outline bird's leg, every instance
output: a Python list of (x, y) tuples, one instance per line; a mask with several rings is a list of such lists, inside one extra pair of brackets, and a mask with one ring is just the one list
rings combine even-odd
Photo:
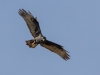
[(27, 45), (31, 48), (35, 48), (38, 44), (34, 41), (36, 40), (28, 40), (26, 41), (26, 45)]

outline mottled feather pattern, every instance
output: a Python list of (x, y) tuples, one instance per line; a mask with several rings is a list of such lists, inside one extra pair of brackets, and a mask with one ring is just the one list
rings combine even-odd
[(44, 41), (46, 42), (39, 44), (42, 46), (55, 53), (62, 57), (62, 58), (66, 60), (71, 59), (68, 57), (70, 57), (67, 51), (63, 49), (64, 48), (60, 45), (56, 43), (52, 42), (48, 40)]
[(41, 34), (43, 38), (43, 36), (40, 29), (39, 25), (39, 21), (38, 23), (37, 18), (33, 18), (35, 17), (28, 11), (27, 13), (24, 9), (19, 9), (19, 12), (18, 12), (20, 16), (24, 19), (33, 37), (35, 38), (31, 40), (27, 40), (26, 42), (26, 46), (27, 44), (30, 48), (34, 48), (39, 44), (43, 47), (59, 55), (60, 56), (65, 60), (71, 59), (68, 57), (70, 57), (67, 51), (60, 45), (56, 43), (50, 41), (46, 39), (44, 40), (46, 41), (35, 43), (34, 42), (35, 40), (34, 39), (38, 39), (40, 40), (41, 36), (40, 36)]
[(25, 21), (31, 33), (34, 38), (40, 35), (39, 34), (43, 35), (42, 34), (39, 26), (39, 24), (36, 18), (34, 18), (34, 17), (29, 11), (27, 12), (23, 9), (19, 9), (19, 13), (18, 11), (19, 15), (21, 15), (21, 16)]

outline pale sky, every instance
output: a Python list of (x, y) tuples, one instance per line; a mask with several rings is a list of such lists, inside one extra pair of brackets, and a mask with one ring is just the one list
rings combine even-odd
[[(0, 54), (0, 75), (100, 75), (100, 0), (19, 0), (11, 0), (7, 1), (5, 0), (1, 0), (0, 3)], [(37, 17), (41, 28), (42, 34), (49, 40), (64, 46), (65, 49), (70, 52), (71, 59), (67, 61), (64, 60), (56, 54), (51, 52), (48, 50), (44, 48), (39, 45), (36, 48), (32, 49), (25, 45), (25, 41), (28, 40), (33, 39), (33, 38), (30, 33), (25, 22), (22, 18), (18, 13), (18, 9), (23, 9), (28, 10), (35, 16), (33, 17)]]

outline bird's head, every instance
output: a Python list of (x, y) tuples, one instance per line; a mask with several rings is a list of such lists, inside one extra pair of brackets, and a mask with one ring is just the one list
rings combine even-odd
[(43, 37), (42, 41), (45, 42), (46, 41), (46, 37)]

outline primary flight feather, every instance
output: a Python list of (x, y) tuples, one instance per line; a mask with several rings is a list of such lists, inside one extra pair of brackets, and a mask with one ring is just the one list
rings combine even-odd
[(23, 9), (19, 9), (19, 12), (18, 12), (20, 16), (24, 19), (30, 31), (30, 32), (34, 38), (35, 39), (29, 40), (27, 40), (26, 43), (30, 48), (34, 48), (39, 44), (43, 47), (44, 47), (53, 52), (57, 54), (62, 57), (62, 58), (66, 60), (70, 59), (69, 56), (68, 52), (64, 49), (63, 48), (62, 46), (56, 43), (50, 41), (46, 39), (46, 37), (42, 35), (41, 30), (39, 26), (39, 21), (38, 23), (37, 18), (34, 17), (29, 11), (27, 12)]

